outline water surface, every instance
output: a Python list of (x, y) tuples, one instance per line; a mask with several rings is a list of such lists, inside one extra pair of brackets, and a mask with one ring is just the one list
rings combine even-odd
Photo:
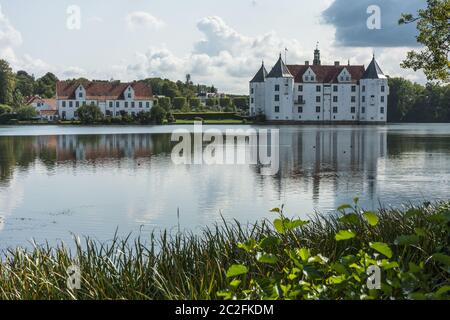
[(221, 215), (226, 219), (236, 219), (244, 223), (272, 217), (267, 211), (284, 203), (288, 214), (305, 216), (314, 211), (328, 212), (358, 195), (364, 208), (376, 210), (380, 205), (398, 207), (405, 203), (450, 199), (450, 128), (449, 124), (425, 125), (405, 125), (371, 126), (293, 126), (271, 127), (280, 129), (280, 173), (274, 176), (261, 176), (258, 166), (246, 165), (221, 166), (173, 165), (170, 156), (172, 145), (169, 134), (178, 126), (138, 127), (134, 126), (100, 127), (40, 126), (0, 127), (0, 248), (26, 245), (33, 238), (40, 242), (47, 240), (52, 244), (60, 240), (70, 242), (72, 234), (85, 235), (101, 240), (109, 240), (118, 227), (121, 234), (142, 232), (146, 234), (153, 230), (181, 228), (197, 232), (203, 227), (221, 221)]

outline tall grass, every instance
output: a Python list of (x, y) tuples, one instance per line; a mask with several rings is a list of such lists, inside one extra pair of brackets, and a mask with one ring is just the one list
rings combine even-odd
[[(229, 267), (236, 264), (252, 266), (252, 275), (264, 276), (267, 271), (267, 266), (254, 263), (254, 258), (251, 253), (241, 249), (241, 244), (253, 239), (257, 241), (271, 237), (280, 238), (282, 249), (308, 247), (311, 252), (320, 253), (334, 262), (345, 254), (357, 251), (366, 240), (394, 244), (399, 235), (412, 234), (418, 228), (425, 230), (426, 235), (418, 245), (395, 247), (394, 253), (403, 263), (427, 261), (436, 251), (449, 253), (450, 243), (448, 229), (435, 227), (430, 221), (443, 210), (450, 210), (447, 203), (418, 207), (411, 207), (404, 210), (380, 210), (377, 214), (380, 222), (370, 230), (363, 225), (355, 226), (355, 231), (360, 237), (342, 243), (335, 240), (335, 234), (346, 225), (339, 218), (340, 214), (326, 216), (314, 215), (309, 224), (300, 229), (284, 234), (278, 233), (269, 221), (262, 221), (253, 225), (244, 226), (237, 222), (224, 223), (206, 229), (199, 235), (185, 233), (152, 235), (150, 239), (119, 239), (116, 235), (111, 243), (99, 243), (88, 238), (76, 241), (76, 250), (71, 250), (61, 243), (58, 247), (36, 246), (30, 250), (18, 248), (5, 251), (3, 260), (0, 264), (0, 299), (217, 299), (218, 293), (230, 287), (226, 273)], [(67, 287), (67, 268), (72, 265), (78, 265), (82, 275), (81, 290), (72, 290)], [(427, 269), (436, 284), (449, 283), (449, 272), (434, 266)]]

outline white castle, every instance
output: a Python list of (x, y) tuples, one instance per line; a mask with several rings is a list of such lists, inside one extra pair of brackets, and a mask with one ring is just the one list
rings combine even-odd
[(388, 80), (377, 63), (374, 56), (371, 62), (367, 68), (361, 65), (341, 65), (338, 61), (333, 65), (321, 65), (320, 51), (317, 47), (314, 53), (314, 60), (311, 65), (307, 60), (304, 65), (286, 65), (281, 56), (271, 71), (267, 73), (263, 62), (262, 66), (250, 83), (250, 116), (265, 116), (267, 121), (278, 122), (354, 123), (387, 123), (387, 98), (389, 94)]

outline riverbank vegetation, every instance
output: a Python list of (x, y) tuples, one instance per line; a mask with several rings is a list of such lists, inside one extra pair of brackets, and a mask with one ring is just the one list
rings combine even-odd
[[(102, 244), (88, 239), (77, 241), (77, 249), (72, 252), (63, 244), (57, 247), (37, 246), (32, 250), (14, 249), (7, 251), (0, 265), (0, 299), (294, 299), (450, 299), (450, 237), (450, 203), (426, 204), (419, 207), (408, 207), (403, 210), (383, 209), (378, 212), (363, 211), (355, 198), (354, 205), (342, 205), (334, 215), (315, 215), (306, 220), (292, 219), (281, 209), (272, 209), (270, 221), (263, 221), (254, 225), (244, 226), (238, 223), (224, 223), (205, 230), (199, 235), (184, 233), (154, 235), (146, 241), (114, 238), (111, 242)], [(81, 272), (81, 290), (67, 289), (67, 267), (77, 265)], [(375, 283), (376, 289), (368, 289), (371, 266), (378, 266), (381, 272), (380, 283)]]

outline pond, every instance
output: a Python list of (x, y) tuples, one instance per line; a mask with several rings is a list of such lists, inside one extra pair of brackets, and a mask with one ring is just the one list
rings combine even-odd
[(280, 171), (274, 176), (263, 175), (256, 165), (175, 165), (171, 159), (171, 152), (174, 144), (171, 140), (172, 130), (183, 128), (192, 130), (192, 126), (160, 126), (150, 127), (128, 126), (87, 127), (57, 126), (0, 126), (0, 248), (27, 246), (33, 238), (39, 243), (47, 242), (54, 244), (60, 241), (71, 242), (72, 235), (88, 236), (103, 241), (111, 239), (117, 229), (122, 236), (131, 232), (147, 234), (154, 230), (187, 230), (195, 232), (226, 219), (252, 223), (264, 218), (271, 218), (270, 209), (284, 204), (287, 215), (306, 216), (315, 212), (330, 212), (338, 206), (359, 196), (362, 207), (373, 210), (382, 207), (398, 207), (404, 204), (450, 199), (450, 126), (446, 124), (394, 124), (385, 126), (274, 126), (268, 127), (246, 126), (218, 126), (219, 129), (231, 128), (280, 129)]

